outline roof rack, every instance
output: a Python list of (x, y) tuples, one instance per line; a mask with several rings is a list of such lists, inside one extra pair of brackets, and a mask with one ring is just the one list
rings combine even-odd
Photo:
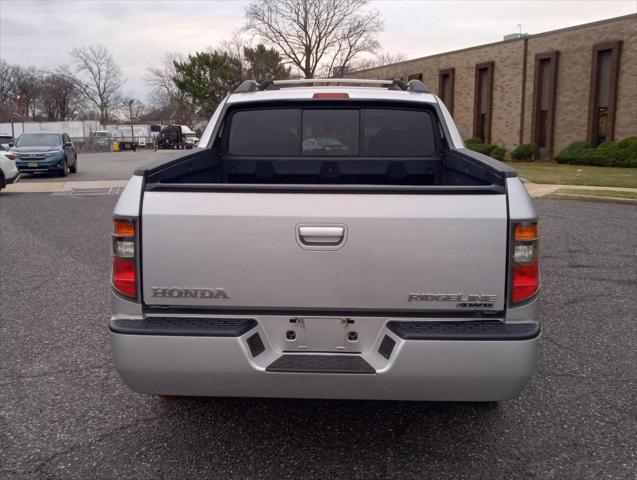
[(396, 89), (419, 93), (431, 93), (420, 80), (412, 79), (406, 85), (401, 79), (387, 80), (354, 79), (346, 78), (329, 78), (327, 79), (304, 79), (282, 80), (266, 80), (260, 83), (255, 80), (245, 80), (233, 93), (246, 93), (259, 91), (263, 91), (269, 89), (277, 89), (283, 87), (290, 87), (302, 85), (333, 85), (337, 86), (350, 85), (386, 87), (389, 89)]

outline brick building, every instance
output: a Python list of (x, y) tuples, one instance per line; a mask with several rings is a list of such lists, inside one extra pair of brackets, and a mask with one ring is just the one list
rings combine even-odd
[(419, 79), (441, 97), (453, 115), (464, 138), (477, 137), (488, 143), (502, 145), (509, 150), (522, 143), (535, 142), (539, 147), (538, 158), (550, 159), (571, 142), (586, 141), (597, 144), (606, 139), (619, 140), (629, 136), (637, 136), (637, 15), (633, 14), (601, 21), (420, 58), (356, 72), (351, 75), (358, 78)]

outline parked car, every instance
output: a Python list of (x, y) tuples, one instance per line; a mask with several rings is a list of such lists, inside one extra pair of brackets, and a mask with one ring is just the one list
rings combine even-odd
[(8, 151), (2, 146), (0, 144), (0, 191), (9, 184), (16, 183), (20, 177), (20, 173), (16, 165), (16, 155)]
[(0, 147), (4, 148), (5, 150), (9, 150), (10, 147), (15, 141), (12, 135), (6, 134), (0, 134)]
[(197, 146), (199, 139), (194, 131), (191, 130), (188, 126), (182, 125), (171, 125), (162, 128), (157, 138), (158, 148), (165, 149), (190, 149)]
[(321, 88), (311, 80), (247, 81), (220, 103), (195, 153), (154, 163), (135, 171), (114, 209), (111, 342), (115, 366), (126, 383), (135, 391), (163, 395), (331, 398), (494, 402), (518, 396), (534, 373), (539, 341), (539, 263), (537, 214), (523, 185), (512, 167), (466, 148), (446, 106), (419, 81), (321, 80)]
[(55, 132), (34, 132), (21, 134), (11, 151), (17, 155), (17, 166), (20, 171), (29, 173), (42, 172), (49, 172), (56, 173), (61, 176), (66, 176), (68, 172), (76, 173), (78, 168), (78, 162), (76, 149), (68, 134)]

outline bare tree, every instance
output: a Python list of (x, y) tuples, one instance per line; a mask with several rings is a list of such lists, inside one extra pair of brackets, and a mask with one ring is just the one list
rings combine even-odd
[(38, 113), (38, 103), (41, 90), (41, 86), (42, 72), (34, 67), (25, 67), (18, 65), (10, 64), (0, 59), (0, 113), (3, 119), (12, 119), (17, 118), (22, 120), (26, 120), (30, 118), (35, 119)]
[[(244, 49), (252, 46), (250, 40), (243, 34), (245, 33), (242, 28), (233, 32), (230, 38), (220, 42), (218, 50), (226, 53), (231, 56), (240, 60), (243, 66), (245, 62), (244, 53)], [(242, 79), (243, 77), (243, 71), (242, 73)]]
[(381, 52), (373, 57), (361, 59), (361, 60), (350, 66), (350, 71), (357, 70), (364, 70), (401, 62), (407, 60), (406, 56), (401, 53)]
[(149, 68), (144, 78), (147, 84), (151, 86), (152, 90), (152, 102), (155, 110), (160, 117), (167, 115), (170, 118), (185, 124), (191, 124), (194, 114), (197, 109), (194, 99), (187, 93), (178, 88), (174, 80), (177, 76), (177, 72), (175, 66), (175, 62), (180, 62), (184, 61), (184, 57), (177, 53), (169, 53), (164, 56), (163, 64), (161, 67)]
[(11, 121), (13, 112), (13, 103), (15, 99), (15, 94), (13, 77), (14, 67), (3, 59), (0, 59), (0, 121)]
[(83, 98), (79, 91), (75, 87), (74, 83), (64, 76), (54, 72), (45, 75), (42, 79), (40, 97), (40, 109), (48, 121), (65, 120), (70, 120), (80, 113), (83, 107)]
[(257, 0), (246, 9), (246, 30), (258, 35), (263, 41), (272, 45), (279, 49), (283, 57), (299, 69), (306, 78), (313, 78), (320, 66), (326, 66), (330, 70), (337, 66), (344, 70), (361, 53), (373, 53), (379, 46), (376, 36), (382, 29), (382, 19), (377, 11), (365, 11), (368, 0)]
[(12, 75), (12, 65), (0, 58), (0, 102), (5, 102), (13, 94)]
[(114, 60), (112, 55), (107, 48), (101, 45), (93, 45), (88, 47), (74, 48), (70, 53), (74, 63), (75, 71), (74, 75), (68, 67), (63, 67), (59, 72), (71, 80), (87, 101), (95, 106), (99, 111), (99, 120), (105, 124), (109, 117), (120, 105), (120, 96), (119, 91), (124, 82), (121, 75), (121, 70)]
[(25, 119), (31, 118), (35, 119), (37, 112), (37, 106), (41, 89), (42, 72), (33, 67), (24, 67), (13, 64), (10, 75), (12, 85), (11, 90), (16, 102), (16, 113)]
[(144, 79), (154, 91), (163, 91), (170, 99), (177, 98), (182, 94), (175, 84), (174, 79), (177, 73), (174, 64), (175, 61), (179, 62), (184, 60), (182, 55), (178, 53), (167, 53), (164, 57), (162, 67), (148, 68), (147, 73)]
[(66, 77), (58, 73), (17, 65), (12, 65), (0, 59), (0, 116), (3, 121), (12, 118), (24, 120), (47, 120), (51, 121), (71, 119), (78, 115), (83, 107), (83, 99), (73, 82)]

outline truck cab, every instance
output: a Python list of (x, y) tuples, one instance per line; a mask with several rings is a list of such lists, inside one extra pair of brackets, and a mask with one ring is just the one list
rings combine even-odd
[(194, 131), (187, 126), (183, 125), (171, 125), (162, 128), (158, 136), (158, 147), (164, 149), (191, 149), (197, 146), (199, 139)]

